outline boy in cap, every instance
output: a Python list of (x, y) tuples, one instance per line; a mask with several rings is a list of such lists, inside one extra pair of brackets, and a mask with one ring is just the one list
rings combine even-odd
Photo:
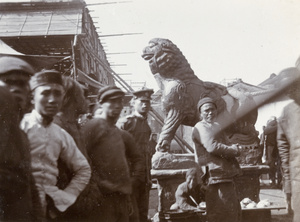
[(172, 210), (180, 209), (185, 210), (195, 210), (200, 208), (200, 203), (205, 201), (205, 195), (204, 197), (205, 189), (202, 180), (203, 173), (202, 172), (199, 168), (200, 167), (193, 167), (195, 168), (190, 168), (186, 173), (186, 181), (182, 183), (178, 186), (176, 191), (175, 194), (176, 202), (169, 208)]
[[(34, 108), (31, 113), (25, 115), (21, 123), (21, 127), (28, 137), (30, 144), (30, 150), (31, 154), (33, 175), (35, 179), (42, 205), (44, 216), (49, 219), (53, 219), (59, 216), (60, 212), (63, 212), (75, 202), (78, 196), (85, 187), (89, 181), (91, 173), (90, 167), (86, 159), (77, 147), (72, 137), (67, 132), (57, 125), (52, 122), (53, 118), (59, 110), (61, 105), (64, 93), (61, 74), (54, 70), (44, 70), (37, 73), (31, 78), (30, 85), (32, 92), (32, 101)], [(67, 167), (73, 171), (73, 177), (67, 187), (62, 191), (56, 186), (58, 173), (57, 162), (59, 158), (66, 163)]]
[[(131, 180), (135, 181), (144, 171), (140, 156), (136, 149), (134, 141), (130, 134), (125, 131), (118, 129), (115, 125), (123, 108), (123, 98), (125, 94), (122, 90), (115, 86), (107, 86), (99, 90), (98, 95), (98, 107), (101, 111), (91, 120), (86, 123), (83, 128), (84, 137), (86, 144), (87, 153), (91, 161), (91, 166), (96, 178), (98, 182), (98, 186), (102, 194), (102, 198), (99, 205), (95, 207), (94, 214), (91, 213), (91, 220), (99, 220), (109, 222), (115, 222), (120, 221), (124, 222), (129, 221), (129, 214), (132, 213), (132, 205), (130, 197), (132, 190)], [(131, 164), (129, 169), (128, 161)]]
[(209, 97), (205, 97), (199, 101), (198, 106), (201, 121), (194, 126), (192, 137), (195, 148), (195, 157), (196, 161), (202, 169), (205, 169), (204, 173), (208, 175), (208, 186), (206, 192), (206, 201), (207, 217), (208, 221), (221, 222), (238, 222), (241, 218), (241, 208), (234, 185), (233, 178), (240, 174), (240, 167), (235, 157), (239, 155), (239, 145), (235, 144), (231, 145), (227, 145), (227, 141), (225, 135), (220, 130), (220, 125), (216, 122), (217, 112), (217, 106), (214, 100)]
[(151, 130), (147, 121), (148, 113), (151, 107), (150, 103), (151, 99), (151, 95), (155, 92), (151, 89), (143, 89), (132, 93), (133, 97), (130, 104), (134, 107), (134, 113), (119, 120), (117, 126), (121, 129), (128, 131), (134, 138), (140, 153), (143, 157), (143, 163), (145, 167), (145, 176), (139, 179), (136, 184), (133, 184), (134, 188), (133, 196), (135, 197), (139, 210), (139, 217), (140, 221), (148, 221), (149, 194), (151, 186), (151, 176), (150, 172), (151, 168), (151, 159), (153, 154), (151, 149), (149, 145), (150, 141)]

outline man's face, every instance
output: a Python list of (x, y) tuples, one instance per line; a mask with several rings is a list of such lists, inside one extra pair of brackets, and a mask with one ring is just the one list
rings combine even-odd
[(14, 96), (21, 109), (24, 110), (26, 109), (29, 101), (29, 96), (30, 92), (29, 81), (30, 77), (27, 75), (20, 73), (18, 71), (14, 72), (10, 72), (9, 74), (3, 75), (0, 76), (0, 81), (4, 82)]
[(58, 84), (48, 84), (46, 85), (37, 87), (34, 91), (33, 94), (33, 103), (36, 111), (40, 114), (44, 116), (53, 117), (59, 112), (62, 103), (64, 92), (63, 86), (62, 86)]
[(149, 112), (150, 108), (150, 100), (138, 99), (140, 98), (134, 100), (134, 107), (137, 112), (143, 115), (147, 114)]
[(123, 98), (118, 98), (114, 99), (108, 99), (104, 102), (101, 104), (102, 112), (108, 118), (116, 121), (118, 119), (123, 108)]
[(201, 106), (200, 115), (201, 119), (202, 119), (207, 122), (210, 123), (214, 122), (215, 118), (216, 118), (217, 110), (214, 104), (210, 103), (206, 103)]

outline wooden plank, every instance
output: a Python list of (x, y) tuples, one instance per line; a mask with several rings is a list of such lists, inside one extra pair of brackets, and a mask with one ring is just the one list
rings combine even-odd
[(257, 208), (243, 208), (242, 211), (253, 211), (257, 212), (255, 211), (271, 210), (277, 210), (286, 209), (286, 207), (284, 206), (269, 206), (271, 207)]

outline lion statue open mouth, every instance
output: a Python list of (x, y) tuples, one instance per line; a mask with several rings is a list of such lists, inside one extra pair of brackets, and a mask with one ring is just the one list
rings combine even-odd
[[(156, 149), (158, 151), (169, 151), (171, 142), (179, 125), (193, 126), (200, 120), (196, 106), (199, 100), (207, 96), (211, 97), (216, 101), (218, 108), (219, 120), (226, 119), (236, 123), (230, 128), (232, 135), (236, 133), (243, 136), (231, 138), (242, 138), (244, 144), (255, 143), (257, 140), (257, 133), (254, 127), (257, 117), (257, 110), (253, 112), (236, 122), (235, 121), (237, 113), (250, 107), (254, 107), (255, 102), (250, 94), (235, 89), (228, 92), (227, 87), (215, 83), (202, 81), (195, 75), (188, 62), (180, 50), (169, 39), (155, 38), (150, 41), (148, 46), (144, 48), (142, 56), (149, 64), (152, 74), (160, 76), (161, 82), (161, 88), (163, 92), (162, 99), (162, 108), (166, 117), (164, 123), (158, 142)], [(242, 141), (234, 141), (239, 143)]]

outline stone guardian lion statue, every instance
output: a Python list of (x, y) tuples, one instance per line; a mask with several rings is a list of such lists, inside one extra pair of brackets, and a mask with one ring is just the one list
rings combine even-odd
[(156, 148), (157, 151), (166, 152), (170, 149), (171, 140), (173, 139), (177, 129), (181, 124), (189, 126), (194, 126), (200, 120), (197, 108), (196, 107), (199, 100), (208, 96), (214, 98), (218, 107), (219, 120), (229, 119), (233, 124), (228, 130), (233, 136), (236, 132), (247, 138), (248, 142), (250, 137), (257, 138), (256, 132), (254, 127), (257, 117), (257, 111), (251, 113), (237, 122), (235, 122), (236, 114), (240, 111), (247, 109), (247, 106), (254, 106), (254, 101), (250, 94), (234, 89), (229, 93), (226, 87), (222, 85), (210, 82), (205, 82), (199, 79), (191, 68), (187, 60), (177, 46), (167, 39), (155, 38), (150, 41), (148, 46), (144, 48), (142, 56), (149, 64), (152, 74), (161, 80), (160, 87), (163, 92), (162, 97), (162, 108), (165, 115), (164, 124)]

